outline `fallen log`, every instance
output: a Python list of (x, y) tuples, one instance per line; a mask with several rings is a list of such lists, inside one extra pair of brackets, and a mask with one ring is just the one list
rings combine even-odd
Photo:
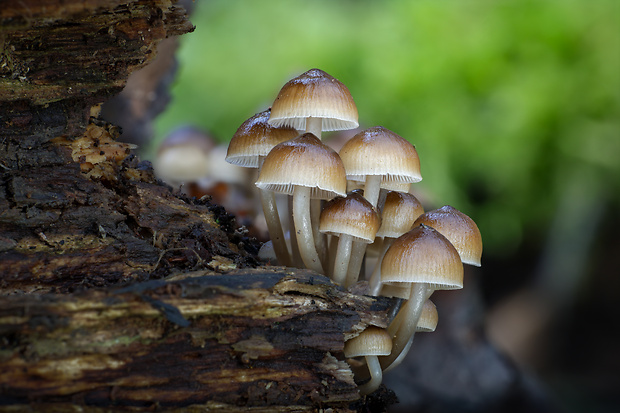
[(267, 267), (262, 269), (240, 270), (225, 275), (205, 272), (186, 273), (170, 279), (146, 282), (111, 290), (92, 290), (70, 295), (25, 295), (0, 298), (0, 405), (0, 411), (62, 409), (72, 406), (87, 412), (107, 408), (141, 411), (176, 408), (244, 411), (250, 407), (266, 411), (305, 411), (315, 406), (353, 412), (359, 395), (352, 373), (342, 354), (344, 341), (356, 335), (369, 325), (386, 326), (391, 300), (351, 294), (311, 271)]

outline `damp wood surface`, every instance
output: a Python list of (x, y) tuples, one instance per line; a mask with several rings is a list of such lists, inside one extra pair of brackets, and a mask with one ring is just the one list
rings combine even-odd
[[(342, 354), (344, 341), (370, 325), (385, 326), (392, 302), (347, 292), (325, 278), (306, 270), (266, 267), (256, 256), (260, 245), (222, 208), (208, 199), (185, 198), (155, 178), (151, 165), (134, 156), (135, 146), (125, 143), (120, 128), (102, 119), (99, 106), (120, 92), (131, 76), (156, 59), (161, 42), (194, 30), (181, 4), (168, 0), (0, 0), (0, 412), (212, 411), (298, 412), (307, 411), (368, 411), (369, 399), (360, 397), (350, 369)], [(147, 74), (150, 91), (165, 89), (170, 73), (165, 68)], [(378, 398), (372, 411), (382, 411), (388, 403)], [(144, 105), (139, 113), (156, 113)], [(171, 59), (161, 67), (174, 68)]]
[(198, 406), (227, 410), (254, 407), (300, 409), (321, 405), (346, 411), (360, 398), (352, 373), (342, 354), (344, 340), (359, 334), (368, 324), (385, 327), (391, 303), (389, 299), (351, 294), (311, 271), (272, 267), (238, 271), (223, 275), (211, 272), (184, 273), (168, 279), (135, 284), (124, 288), (85, 291), (79, 294), (8, 296), (0, 298), (0, 400), (14, 407), (59, 406), (75, 403), (85, 409), (101, 407), (131, 408), (140, 411), (157, 407), (163, 409)]

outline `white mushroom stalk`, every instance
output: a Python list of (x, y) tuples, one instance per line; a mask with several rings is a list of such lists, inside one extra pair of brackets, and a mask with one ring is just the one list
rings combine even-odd
[[(296, 137), (297, 133), (294, 128), (286, 127), (274, 127), (268, 123), (271, 110), (266, 110), (255, 115), (245, 121), (237, 130), (230, 141), (227, 152), (226, 161), (232, 164), (249, 168), (256, 168), (260, 174), (264, 160), (273, 147), (280, 143)], [(292, 265), (291, 257), (287, 247), (276, 203), (275, 193), (266, 189), (259, 188), (259, 194), (263, 211), (276, 256), (280, 265), (288, 266)]]
[(322, 274), (326, 273), (315, 246), (310, 215), (310, 198), (324, 199), (344, 194), (346, 187), (346, 179), (343, 165), (337, 154), (330, 148), (325, 145), (314, 135), (307, 133), (296, 138), (278, 145), (273, 148), (266, 158), (260, 175), (256, 183), (259, 188), (285, 193), (293, 196), (293, 217), (295, 228), (295, 234), (301, 257), (306, 267), (314, 270)]

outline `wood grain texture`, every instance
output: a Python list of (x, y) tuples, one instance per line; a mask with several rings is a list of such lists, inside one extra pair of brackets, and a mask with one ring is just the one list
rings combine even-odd
[(185, 274), (167, 281), (153, 281), (107, 291), (91, 291), (69, 295), (0, 297), (0, 400), (22, 406), (40, 403), (76, 403), (82, 407), (129, 406), (139, 411), (158, 406), (162, 408), (190, 406), (270, 407), (274, 409), (322, 405), (345, 409), (359, 397), (352, 373), (342, 354), (344, 340), (357, 334), (368, 325), (386, 326), (390, 300), (347, 293), (324, 277), (309, 271), (271, 267), (258, 270), (240, 270), (225, 275), (201, 272)]

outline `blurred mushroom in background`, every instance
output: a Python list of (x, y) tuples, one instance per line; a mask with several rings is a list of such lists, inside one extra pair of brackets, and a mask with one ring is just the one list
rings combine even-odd
[(230, 164), (225, 161), (227, 146), (218, 144), (212, 135), (194, 126), (183, 126), (170, 133), (161, 143), (156, 151), (156, 155), (153, 161), (156, 176), (181, 193), (191, 197), (200, 198), (204, 196), (210, 196), (215, 204), (223, 206), (230, 213), (236, 216), (238, 224), (246, 226), (250, 231), (250, 235), (262, 240), (267, 239), (266, 230), (261, 220), (256, 219), (260, 210), (260, 204), (252, 189), (250, 173), (243, 168)]

